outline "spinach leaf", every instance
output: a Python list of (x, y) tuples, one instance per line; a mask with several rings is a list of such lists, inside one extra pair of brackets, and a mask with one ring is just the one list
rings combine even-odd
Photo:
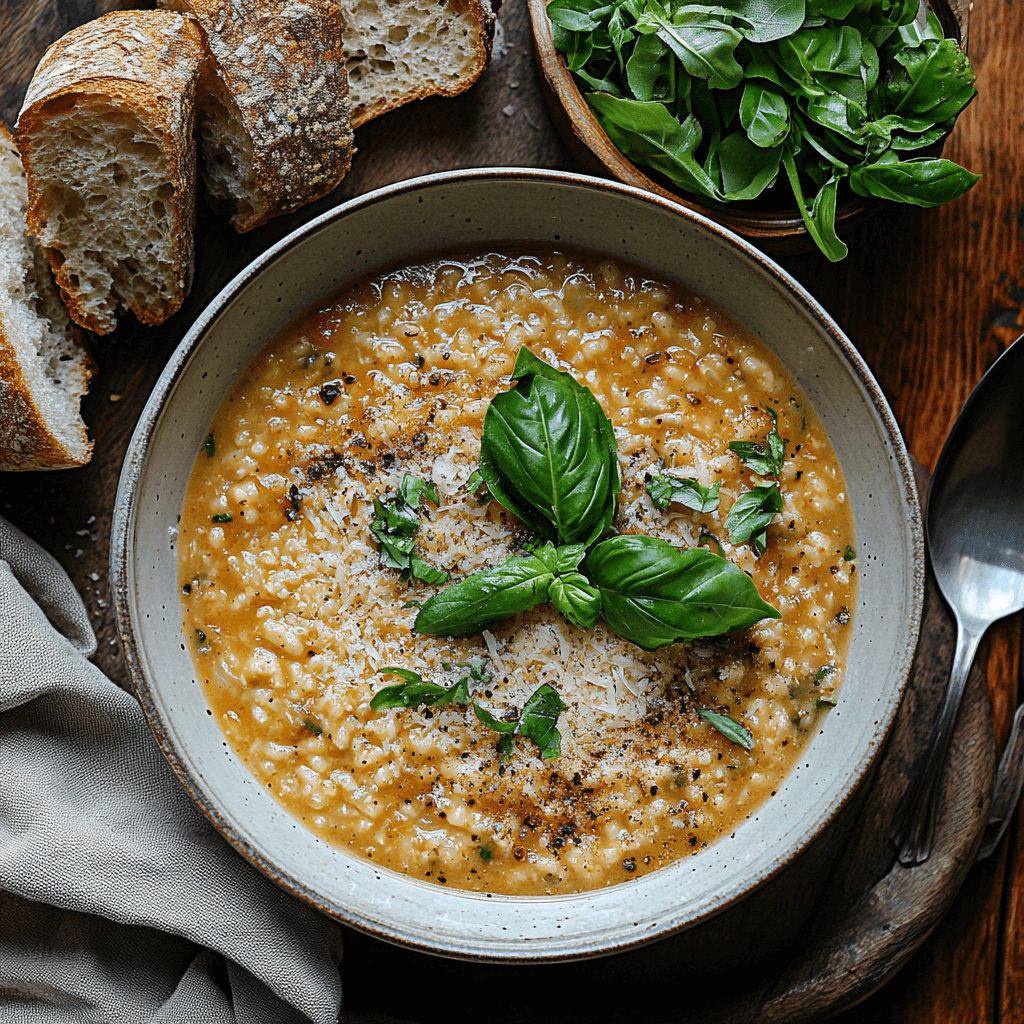
[(580, 572), (570, 572), (554, 578), (549, 589), (549, 599), (552, 605), (574, 625), (580, 628), (593, 628), (601, 615), (601, 594)]
[(659, 475), (651, 478), (646, 487), (648, 493), (656, 507), (663, 510), (674, 502), (701, 513), (709, 513), (718, 509), (721, 482), (717, 481), (709, 487), (705, 487), (696, 480), (668, 475)]
[(744, 21), (748, 27), (740, 26), (739, 29), (745, 38), (755, 43), (767, 43), (791, 34), (802, 27), (805, 16), (805, 0), (725, 0), (726, 7)]
[(773, 425), (765, 443), (742, 441), (729, 442), (729, 449), (733, 452), (749, 467), (756, 473), (763, 476), (778, 476), (782, 470), (785, 454), (785, 442), (778, 433), (778, 414), (772, 407), (765, 405), (765, 409), (771, 417)]
[(752, 78), (744, 85), (740, 109), (740, 120), (751, 142), (758, 146), (767, 148), (777, 146), (787, 135), (790, 128), (788, 103), (781, 91), (762, 81)]
[(766, 617), (779, 618), (779, 613), (761, 599), (753, 582), (737, 566), (703, 548), (680, 550), (660, 539), (641, 535), (620, 535), (599, 543), (586, 557), (582, 568), (589, 581), (600, 590), (602, 601), (601, 617), (610, 629), (648, 651), (663, 645), (723, 634), (747, 627)]
[(617, 453), (613, 427), (593, 394), (567, 374), (556, 370), (522, 347), (513, 370), (516, 387), (493, 398), (485, 414), (481, 446), (480, 471), (493, 496), (541, 536), (562, 543), (593, 543), (612, 523), (620, 483)]
[(423, 681), (420, 675), (410, 670), (394, 667), (387, 667), (379, 670), (379, 674), (400, 676), (405, 682), (383, 688), (374, 695), (370, 703), (371, 710), (380, 710), (397, 707), (412, 708), (423, 706), (443, 706), (453, 704), (465, 705), (469, 703), (468, 679), (464, 676), (447, 689), (436, 684)]
[(639, 36), (625, 67), (627, 83), (634, 96), (641, 101), (666, 98), (668, 90), (664, 90), (665, 95), (658, 95), (657, 85), (660, 78), (670, 78), (671, 72), (668, 57), (669, 49), (656, 34), (648, 34)]
[(778, 175), (782, 150), (778, 147), (763, 148), (750, 141), (746, 132), (739, 130), (723, 138), (717, 148), (717, 162), (723, 200), (729, 201), (754, 199), (775, 183)]
[[(517, 613), (548, 601), (550, 586), (556, 574), (544, 558), (535, 553), (527, 556), (512, 556), (499, 566), (478, 571), (443, 589), (426, 601), (415, 619), (414, 629), (422, 633), (449, 636), (465, 636), (478, 634)], [(544, 550), (545, 555), (553, 548), (549, 543)]]
[(885, 85), (886, 99), (892, 113), (926, 117), (936, 123), (954, 117), (976, 94), (973, 70), (966, 56), (950, 38), (937, 41), (929, 39), (924, 41), (919, 48), (904, 50), (895, 54), (890, 79)]
[(698, 6), (681, 7), (670, 19), (667, 11), (654, 0), (649, 0), (648, 6), (637, 21), (637, 28), (641, 33), (656, 32), (660, 39), (672, 50), (688, 73), (697, 78), (708, 80), (712, 88), (731, 89), (742, 80), (743, 70), (734, 57), (734, 53), (743, 36), (718, 16), (706, 13)]
[(735, 545), (749, 541), (756, 555), (762, 554), (767, 546), (766, 531), (777, 513), (782, 513), (784, 506), (782, 496), (777, 485), (773, 483), (753, 488), (741, 495), (733, 504), (726, 519), (725, 526), (728, 532), (730, 543)]
[(547, 9), (548, 15), (555, 24), (574, 32), (591, 32), (601, 26), (603, 19), (609, 16), (616, 5), (615, 3), (603, 3), (599, 0), (552, 0)]
[(856, 168), (850, 174), (850, 186), (860, 195), (891, 199), (924, 207), (936, 206), (959, 198), (981, 178), (949, 160), (934, 158), (917, 158), (900, 161), (891, 151), (875, 163)]
[(726, 715), (698, 708), (698, 714), (717, 730), (733, 742), (742, 746), (747, 750), (753, 749), (754, 741), (753, 736), (749, 730)]

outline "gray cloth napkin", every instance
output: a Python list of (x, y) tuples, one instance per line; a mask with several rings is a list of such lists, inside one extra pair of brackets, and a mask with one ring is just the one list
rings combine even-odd
[(232, 850), (194, 806), (157, 747), (135, 698), (115, 685), (87, 660), (96, 647), (84, 604), (56, 560), (0, 518), (0, 1023), (110, 1024), (150, 1022), (192, 1024), (327, 1024), (338, 1020), (341, 992), (338, 970), (340, 935), (338, 927), (270, 882)]

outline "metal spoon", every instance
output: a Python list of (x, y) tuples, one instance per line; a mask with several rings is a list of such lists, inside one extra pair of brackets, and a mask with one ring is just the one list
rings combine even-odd
[(957, 642), (949, 684), (923, 768), (919, 769), (901, 806), (892, 833), (901, 863), (909, 867), (927, 860), (934, 837), (934, 804), (968, 673), (983, 635), (991, 623), (1024, 608), (1024, 340), (1018, 338), (994, 363), (968, 399), (944, 445), (930, 485), (927, 502), (926, 537), (936, 579), (957, 620)]

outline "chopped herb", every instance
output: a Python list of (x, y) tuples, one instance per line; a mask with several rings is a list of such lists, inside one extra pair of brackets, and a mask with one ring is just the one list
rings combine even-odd
[(567, 707), (555, 689), (548, 684), (543, 684), (529, 697), (517, 719), (507, 721), (499, 720), (477, 702), (473, 702), (476, 715), (480, 722), (501, 735), (497, 745), (501, 765), (507, 763), (514, 748), (514, 736), (518, 734), (532, 740), (540, 749), (542, 758), (548, 760), (557, 758), (560, 754), (560, 734), (556, 727), (557, 717)]
[(445, 583), (450, 576), (446, 571), (437, 569), (415, 555), (415, 537), (421, 524), (417, 508), (424, 497), (437, 505), (438, 497), (435, 487), (430, 483), (407, 473), (403, 477), (395, 497), (384, 500), (373, 498), (376, 516), (371, 525), (371, 531), (378, 542), (382, 562), (387, 567), (401, 570), (403, 580), (415, 578), (431, 584)]
[(212, 516), (212, 521), (216, 523), (227, 523), (233, 521), (233, 516), (228, 513), (220, 513)]
[(777, 413), (772, 407), (765, 405), (765, 409), (772, 418), (773, 425), (765, 444), (745, 441), (734, 441), (729, 443), (729, 448), (750, 468), (756, 473), (762, 476), (778, 477), (782, 469), (785, 455), (785, 441), (780, 436), (777, 429), (778, 419)]
[(447, 689), (436, 684), (423, 681), (419, 674), (410, 670), (394, 667), (388, 667), (378, 670), (380, 675), (396, 675), (406, 682), (383, 688), (375, 694), (370, 703), (370, 709), (381, 710), (400, 707), (411, 708), (422, 706), (445, 706), (453, 704), (465, 705), (469, 703), (468, 678), (464, 676)]
[(406, 609), (414, 607), (418, 608), (421, 607), (421, 602), (414, 600), (409, 600), (402, 605), (402, 609)]
[(487, 863), (491, 862), (493, 858), (493, 854), (490, 848), (486, 846), (482, 846), (479, 850), (480, 859)]
[(319, 737), (323, 731), (321, 726), (316, 721), (311, 718), (305, 718), (302, 723), (303, 727), (313, 735)]
[(286, 517), (289, 521), (293, 522), (297, 520), (303, 503), (303, 496), (296, 485), (292, 484), (289, 488), (288, 494), (289, 502), (289, 507), (286, 511)]
[(705, 487), (692, 478), (682, 478), (669, 475), (653, 476), (646, 486), (648, 493), (657, 508), (664, 510), (673, 502), (700, 513), (709, 513), (718, 509), (721, 482), (717, 481), (709, 487)]
[(731, 741), (742, 746), (748, 750), (752, 749), (754, 742), (753, 736), (749, 730), (726, 715), (698, 708), (698, 714), (708, 722), (714, 728)]
[(767, 529), (777, 513), (782, 513), (784, 506), (782, 496), (777, 485), (773, 483), (753, 488), (743, 494), (734, 502), (726, 519), (725, 526), (728, 531), (730, 543), (735, 545), (749, 541), (753, 552), (760, 557), (767, 547)]
[(820, 698), (815, 700), (815, 708), (818, 709), (835, 707), (837, 703), (837, 700), (831, 699)]
[(844, 560), (849, 561), (855, 560), (857, 556), (854, 548), (848, 545), (845, 550), (843, 554)]
[(492, 500), (492, 495), (484, 480), (482, 474), (478, 468), (470, 476), (466, 485), (468, 493), (476, 497), (482, 503), (486, 503)]
[(835, 672), (835, 667), (831, 665), (822, 666), (815, 674), (813, 678), (815, 682), (819, 682)]
[(207, 436), (204, 443), (204, 449), (205, 453), (208, 458), (212, 457), (215, 453), (215, 440), (214, 435), (211, 431)]

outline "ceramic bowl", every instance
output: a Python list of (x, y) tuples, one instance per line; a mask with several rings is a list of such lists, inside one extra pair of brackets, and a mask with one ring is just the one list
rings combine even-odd
[[(194, 798), (235, 848), (281, 885), (331, 915), (386, 939), (433, 952), (505, 962), (569, 959), (621, 950), (688, 928), (739, 902), (799, 855), (832, 821), (870, 769), (893, 720), (911, 666), (923, 600), (923, 534), (910, 463), (890, 410), (860, 356), (823, 309), (789, 276), (753, 247), (718, 225), (664, 198), (616, 183), (559, 172), (501, 169), (436, 175), (392, 185), (323, 214), (270, 249), (224, 289), (189, 330), (158, 381), (133, 437), (120, 482), (113, 527), (112, 568), (118, 621), (131, 673), (158, 742)], [(289, 320), (344, 283), (441, 249), (518, 246), (527, 242), (581, 248), (627, 260), (706, 295), (760, 336), (788, 367), (825, 423), (845, 474), (856, 529), (860, 583), (847, 674), (839, 703), (775, 798), (727, 839), (649, 875), (597, 891), (558, 897), (515, 897), (451, 890), (389, 871), (327, 844), (306, 830), (266, 793), (225, 742), (197, 683), (182, 632), (176, 549), (177, 525), (190, 472), (216, 411), (242, 369)]]
[[(528, 0), (536, 61), (541, 74), (542, 89), (549, 114), (561, 139), (580, 166), (593, 173), (608, 174), (623, 182), (671, 199), (712, 219), (777, 256), (814, 251), (815, 246), (796, 207), (774, 210), (753, 209), (749, 204), (733, 204), (727, 209), (711, 209), (700, 204), (694, 196), (682, 191), (674, 191), (666, 179), (652, 179), (623, 155), (610, 140), (579, 89), (562, 56), (555, 49), (546, 8), (550, 0)], [(935, 12), (947, 37), (956, 39), (965, 53), (967, 48), (970, 3), (966, 0), (929, 0), (928, 7)], [(836, 222), (839, 234), (875, 213), (881, 204), (875, 200), (852, 195), (837, 209)], [(942, 149), (938, 143), (934, 156)]]

